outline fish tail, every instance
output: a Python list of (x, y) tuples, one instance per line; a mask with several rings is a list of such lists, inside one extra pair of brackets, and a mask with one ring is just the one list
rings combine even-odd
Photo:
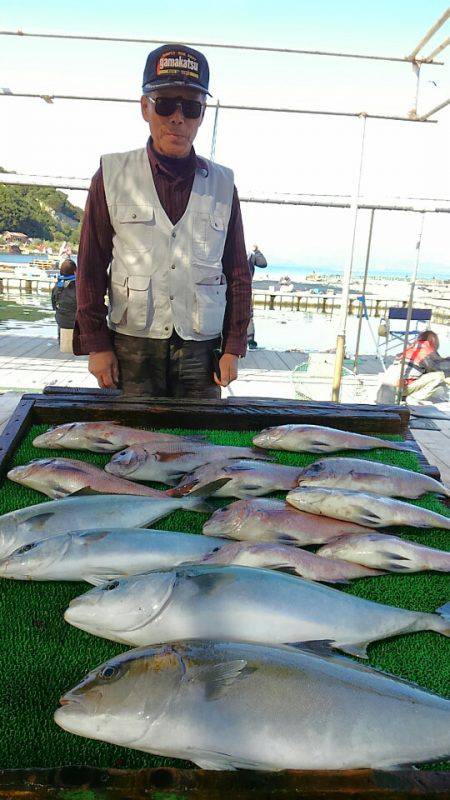
[(450, 637), (450, 601), (437, 609), (435, 615), (430, 615), (431, 619), (429, 629), (433, 630), (444, 635), (445, 636)]

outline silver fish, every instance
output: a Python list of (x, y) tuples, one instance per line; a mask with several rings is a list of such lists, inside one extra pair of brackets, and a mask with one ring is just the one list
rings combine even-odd
[(450, 529), (450, 518), (429, 510), (394, 499), (356, 491), (321, 488), (304, 487), (289, 492), (286, 498), (287, 502), (302, 511), (329, 516), (334, 516), (338, 519), (350, 521), (375, 528), (387, 526), (404, 525), (428, 528), (441, 528)]
[(175, 641), (183, 637), (253, 642), (271, 644), (326, 640), (335, 648), (365, 659), (367, 643), (398, 634), (429, 629), (450, 637), (450, 603), (440, 609), (442, 615), (410, 611), (372, 602), (323, 585), (274, 571), (236, 566), (212, 567), (202, 566), (180, 567), (175, 569), (148, 573), (114, 581), (72, 600), (65, 614), (66, 621), (93, 634), (131, 645), (142, 645)]
[(319, 549), (318, 554), (324, 557), (333, 559), (338, 558), (375, 568), (396, 572), (416, 572), (430, 570), (445, 572), (450, 572), (450, 553), (421, 545), (407, 540), (381, 533), (372, 533), (361, 536), (341, 537)]
[(242, 768), (257, 770), (311, 769), (330, 770), (369, 768), (381, 769), (443, 757), (450, 753), (450, 701), (345, 658), (323, 658), (289, 647), (271, 647), (243, 643), (196, 641), (130, 650), (113, 658), (88, 674), (84, 680), (64, 695), (54, 717), (56, 724), (72, 733), (151, 753), (191, 760), (201, 768), (218, 770)]
[(185, 492), (195, 490), (199, 492), (207, 485), (217, 480), (224, 480), (224, 484), (215, 492), (213, 496), (242, 498), (250, 496), (259, 496), (278, 490), (287, 490), (297, 486), (297, 481), (302, 472), (302, 468), (281, 465), (259, 461), (231, 459), (202, 466), (185, 476), (175, 489)]
[(119, 478), (108, 475), (105, 471), (95, 466), (80, 460), (64, 458), (49, 458), (35, 460), (25, 465), (16, 467), (7, 473), (7, 477), (11, 480), (39, 491), (54, 499), (59, 499), (78, 492), (91, 492), (107, 494), (124, 494), (148, 496), (157, 498), (161, 496), (161, 491), (144, 486)]
[(199, 446), (194, 442), (182, 443), (177, 442), (164, 445), (159, 445), (151, 443), (134, 446), (115, 454), (105, 468), (106, 472), (128, 479), (140, 481), (157, 481), (169, 484), (174, 484), (186, 474), (203, 465), (231, 459), (252, 458), (266, 460), (268, 455), (246, 447), (207, 445), (203, 443)]
[(345, 534), (361, 534), (372, 530), (352, 523), (298, 511), (283, 501), (266, 498), (253, 498), (235, 501), (215, 511), (203, 526), (203, 534), (210, 536), (217, 536), (249, 541), (270, 541), (296, 545), (322, 544)]
[[(330, 583), (346, 583), (352, 579), (375, 576), (384, 572), (344, 560), (332, 559), (326, 559), (297, 547), (268, 542), (235, 542), (215, 547), (215, 552), (207, 553), (200, 562), (209, 565), (236, 565), (260, 568), (283, 569), (292, 570), (298, 575), (307, 579)], [(0, 575), (2, 574), (1, 561), (0, 563)]]
[[(66, 533), (26, 544), (0, 560), (0, 577), (24, 580), (52, 580), (85, 581), (97, 585), (114, 578), (132, 575), (156, 569), (164, 569), (184, 563), (200, 563), (204, 556), (220, 548), (224, 540), (177, 532), (137, 528), (108, 528)], [(322, 559), (326, 563), (333, 563), (326, 559)]]
[(327, 453), (343, 450), (366, 450), (376, 448), (385, 448), (399, 450), (410, 450), (411, 446), (374, 437), (317, 425), (297, 424), (287, 424), (264, 429), (253, 438), (253, 444), (264, 448), (286, 450), (294, 452)]
[(36, 437), (33, 441), (33, 446), (51, 449), (70, 449), (85, 450), (102, 453), (115, 452), (131, 445), (150, 441), (156, 445), (160, 446), (178, 442), (195, 442), (198, 447), (202, 441), (201, 437), (185, 437), (166, 433), (136, 429), (120, 425), (114, 421), (101, 421), (99, 422), (73, 422), (57, 426)]
[(60, 500), (41, 503), (8, 513), (0, 517), (0, 557), (5, 557), (18, 548), (35, 541), (71, 531), (91, 529), (95, 527), (145, 527), (175, 510), (184, 509), (195, 511), (205, 511), (202, 499), (191, 496), (178, 498), (168, 496), (162, 492), (160, 497), (142, 497), (130, 495), (103, 495), (80, 497), (70, 497)]
[(421, 473), (388, 465), (383, 463), (363, 459), (331, 457), (317, 461), (305, 468), (297, 484), (301, 487), (306, 486), (355, 490), (388, 496), (411, 498), (417, 498), (428, 492), (433, 492), (443, 495), (450, 496), (450, 490), (439, 482)]

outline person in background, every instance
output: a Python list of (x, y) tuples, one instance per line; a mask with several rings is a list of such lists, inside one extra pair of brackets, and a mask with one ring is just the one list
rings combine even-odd
[(445, 377), (450, 377), (450, 358), (441, 357), (438, 352), (439, 344), (439, 339), (437, 334), (430, 330), (421, 333), (405, 350), (404, 353), (397, 356), (395, 361), (400, 362), (403, 356), (405, 357), (404, 382), (406, 386), (415, 382), (427, 373), (440, 372), (444, 372)]
[(377, 394), (377, 403), (388, 403), (395, 402), (399, 386), (402, 357), (405, 356), (405, 364), (402, 391), (404, 397), (413, 396), (418, 399), (427, 399), (440, 387), (444, 387), (450, 377), (450, 357), (444, 358), (438, 353), (439, 339), (435, 332), (429, 330), (423, 332), (401, 353), (397, 355), (393, 364), (384, 372)]
[(77, 309), (75, 277), (76, 273), (76, 264), (72, 259), (67, 258), (60, 263), (58, 279), (52, 291), (51, 297), (52, 307), (55, 311), (55, 317), (58, 328), (58, 338), (61, 352), (69, 353), (73, 353), (73, 332)]
[[(240, 206), (232, 170), (197, 156), (192, 145), (204, 117), (209, 83), (209, 66), (203, 53), (181, 44), (166, 44), (149, 53), (143, 75), (141, 112), (151, 134), (144, 148), (102, 156), (100, 168), (92, 180), (81, 231), (77, 272), (78, 311), (74, 334), (74, 351), (76, 355), (89, 354), (89, 369), (102, 389), (118, 385), (125, 394), (183, 398), (221, 398), (221, 389), (237, 378), (238, 359), (245, 355), (251, 304), (251, 282), (247, 262)], [(219, 368), (212, 367), (217, 355)], [(108, 309), (104, 302), (108, 292)]]
[[(252, 250), (248, 256), (248, 263), (252, 281), (253, 280), (256, 267), (261, 268), (267, 268), (267, 260), (256, 244), (252, 246)], [(258, 346), (255, 340), (255, 331), (253, 315), (253, 309), (252, 309), (250, 322), (247, 331), (247, 343), (249, 349), (254, 349)]]

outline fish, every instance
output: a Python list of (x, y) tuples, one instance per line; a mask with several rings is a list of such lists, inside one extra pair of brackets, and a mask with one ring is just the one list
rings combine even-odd
[(223, 485), (213, 493), (215, 497), (231, 497), (244, 498), (250, 496), (258, 496), (279, 490), (287, 490), (297, 486), (297, 482), (302, 470), (298, 467), (287, 466), (265, 462), (240, 459), (229, 459), (224, 461), (204, 465), (187, 474), (176, 487), (174, 491), (180, 490), (186, 493), (193, 490), (201, 491), (204, 486), (218, 480), (224, 480)]
[(192, 761), (202, 769), (225, 770), (246, 769), (275, 771), (287, 769), (315, 770), (384, 769), (445, 757), (450, 753), (450, 701), (421, 689), (417, 686), (342, 657), (325, 658), (290, 647), (270, 647), (256, 644), (201, 640), (138, 648), (118, 655), (94, 669), (76, 686), (64, 694), (53, 720), (64, 730), (77, 735), (147, 752)]
[(77, 459), (59, 458), (52, 457), (44, 459), (37, 459), (25, 465), (15, 467), (7, 473), (7, 477), (11, 480), (41, 492), (53, 499), (59, 499), (75, 493), (91, 493), (139, 495), (158, 498), (162, 495), (161, 491), (110, 475), (103, 470), (91, 464)]
[(45, 502), (10, 512), (0, 516), (0, 558), (5, 557), (24, 545), (42, 539), (72, 531), (92, 529), (93, 526), (105, 528), (109, 526), (127, 528), (145, 527), (169, 514), (173, 511), (181, 509), (199, 512), (205, 511), (205, 505), (202, 499), (193, 496), (176, 498), (161, 492), (159, 497), (143, 497), (131, 495), (110, 495), (74, 496), (58, 500)]
[(379, 569), (402, 573), (432, 570), (444, 572), (450, 572), (450, 552), (440, 550), (428, 547), (397, 537), (375, 532), (367, 535), (349, 537), (343, 536), (324, 546), (317, 551), (317, 555), (333, 559), (337, 558)]
[(330, 647), (367, 659), (367, 645), (372, 642), (403, 633), (424, 630), (432, 630), (450, 637), (450, 603), (440, 609), (437, 614), (411, 611), (377, 603), (307, 580), (275, 571), (239, 566), (215, 566), (198, 565), (155, 571), (113, 581), (73, 599), (65, 612), (64, 619), (74, 626), (101, 637), (134, 646), (175, 641), (184, 637), (276, 644), (294, 644), (300, 642), (326, 640)]
[[(0, 559), (0, 577), (21, 580), (50, 580), (85, 581), (97, 585), (114, 578), (136, 574), (155, 569), (168, 568), (184, 563), (200, 562), (205, 555), (219, 549), (224, 540), (177, 532), (137, 528), (102, 528), (90, 530), (70, 532), (27, 543), (4, 558)], [(326, 563), (333, 563), (326, 559), (322, 559)]]
[(210, 444), (200, 436), (184, 436), (160, 432), (137, 429), (120, 425), (115, 421), (100, 421), (98, 422), (72, 422), (54, 427), (39, 435), (33, 441), (33, 446), (50, 449), (72, 449), (103, 453), (115, 452), (131, 445), (149, 442), (159, 446), (170, 444), (194, 442), (199, 448), (203, 440), (205, 444)]
[[(209, 565), (238, 565), (242, 566), (289, 570), (306, 579), (330, 583), (347, 583), (352, 579), (374, 576), (384, 574), (381, 570), (371, 569), (354, 562), (349, 570), (350, 561), (336, 559), (326, 559), (297, 547), (269, 542), (234, 542), (223, 545), (217, 545), (212, 552), (206, 554), (199, 562)], [(3, 568), (0, 561), (0, 576)]]
[(259, 447), (296, 452), (327, 453), (343, 450), (367, 450), (375, 448), (384, 448), (398, 450), (411, 450), (410, 445), (346, 431), (325, 426), (302, 424), (289, 424), (266, 428), (253, 437), (253, 444)]
[(395, 499), (368, 493), (341, 489), (302, 487), (289, 492), (286, 497), (286, 501), (301, 511), (328, 516), (334, 516), (338, 519), (357, 523), (375, 528), (389, 526), (405, 525), (426, 528), (439, 528), (450, 529), (450, 518), (432, 511)]
[(305, 468), (298, 482), (299, 487), (309, 486), (329, 488), (348, 489), (382, 495), (407, 498), (417, 498), (428, 492), (433, 492), (450, 497), (450, 490), (438, 481), (421, 473), (388, 465), (383, 463), (361, 459), (340, 457), (331, 457), (317, 461)]
[(242, 447), (197, 444), (193, 442), (178, 442), (165, 445), (146, 443), (128, 448), (114, 455), (111, 460), (105, 467), (106, 472), (125, 478), (140, 481), (157, 481), (169, 484), (174, 484), (186, 474), (203, 465), (230, 459), (252, 458), (266, 460), (268, 455), (263, 452), (259, 453), (252, 448)]
[(261, 541), (278, 542), (283, 544), (300, 545), (320, 544), (346, 534), (363, 534), (374, 529), (351, 523), (329, 518), (319, 515), (298, 511), (284, 501), (267, 498), (251, 498), (236, 501), (216, 510), (203, 526), (203, 535), (216, 536), (248, 541)]

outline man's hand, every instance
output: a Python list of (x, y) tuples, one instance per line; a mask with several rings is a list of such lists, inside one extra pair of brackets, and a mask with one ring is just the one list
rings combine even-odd
[(89, 372), (95, 376), (98, 382), (99, 388), (113, 388), (117, 386), (119, 378), (118, 362), (114, 351), (104, 351), (102, 352), (90, 353), (88, 366)]
[(239, 358), (235, 355), (226, 353), (221, 356), (219, 363), (221, 377), (220, 381), (214, 372), (214, 380), (217, 385), (225, 387), (237, 378), (238, 370), (238, 364)]

